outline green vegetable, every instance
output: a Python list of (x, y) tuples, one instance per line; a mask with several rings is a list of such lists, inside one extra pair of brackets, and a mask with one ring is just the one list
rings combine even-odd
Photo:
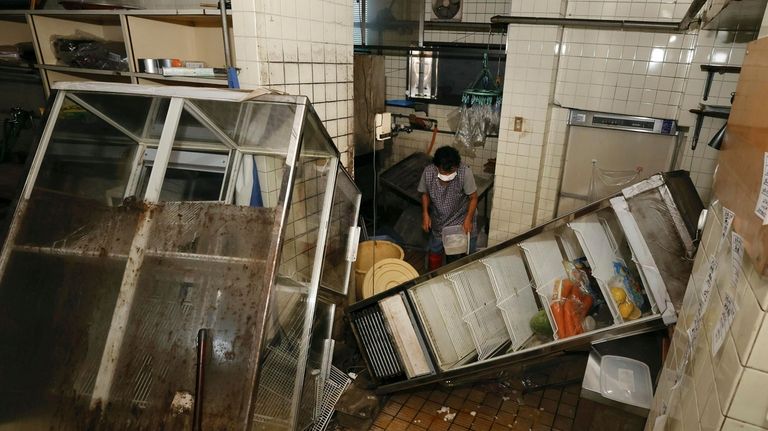
[(553, 330), (551, 326), (548, 318), (546, 314), (545, 310), (539, 310), (539, 312), (531, 318), (530, 322), (530, 326), (534, 333), (542, 335), (551, 337), (553, 334)]

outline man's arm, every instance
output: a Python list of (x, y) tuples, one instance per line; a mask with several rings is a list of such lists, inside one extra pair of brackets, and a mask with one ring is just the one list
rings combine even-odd
[(470, 199), (467, 214), (464, 221), (463, 226), (465, 233), (469, 233), (472, 231), (474, 214), (477, 208), (478, 202), (478, 195), (476, 191), (469, 195)]
[(422, 193), (421, 199), (422, 207), (422, 227), (425, 232), (429, 232), (431, 228), (431, 219), (429, 215), (429, 211), (430, 199), (428, 193)]

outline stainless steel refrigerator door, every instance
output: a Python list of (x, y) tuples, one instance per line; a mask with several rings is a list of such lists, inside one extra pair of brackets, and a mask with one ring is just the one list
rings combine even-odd
[[(592, 202), (611, 195), (626, 187), (648, 178), (657, 173), (671, 170), (675, 154), (677, 137), (673, 136), (575, 126), (571, 126), (564, 160), (557, 216), (565, 214)], [(593, 200), (588, 200), (593, 159), (599, 169), (615, 171), (631, 171), (642, 168), (635, 178), (623, 184), (614, 185), (605, 183), (599, 178), (595, 178), (597, 195)]]

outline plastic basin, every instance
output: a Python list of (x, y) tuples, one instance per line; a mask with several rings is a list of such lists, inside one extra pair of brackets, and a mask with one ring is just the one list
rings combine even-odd
[(358, 247), (357, 258), (355, 262), (355, 282), (356, 294), (358, 299), (362, 298), (362, 289), (366, 273), (372, 268), (375, 263), (385, 259), (393, 258), (402, 260), (404, 257), (404, 252), (402, 248), (396, 244), (388, 241), (378, 240), (362, 241)]
[(465, 232), (464, 234), (463, 226), (458, 225), (454, 226), (444, 227), (442, 231), (442, 237), (444, 250), (446, 255), (454, 255), (467, 253), (469, 237)]
[(643, 362), (620, 356), (606, 355), (601, 358), (601, 373), (600, 380), (601, 392), (604, 397), (623, 403), (647, 409), (652, 405), (653, 393), (649, 367)]

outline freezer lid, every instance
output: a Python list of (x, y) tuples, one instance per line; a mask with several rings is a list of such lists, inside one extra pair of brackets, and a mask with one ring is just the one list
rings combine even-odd
[(682, 307), (683, 298), (693, 266), (693, 257), (698, 245), (697, 223), (699, 214), (704, 207), (692, 182), (685, 172), (676, 171), (657, 175), (645, 182), (624, 190), (623, 196), (612, 199), (611, 204), (616, 212), (628, 237), (633, 231), (634, 241), (629, 242), (634, 254), (648, 279), (648, 285), (652, 292), (666, 323), (672, 322), (674, 312)]

